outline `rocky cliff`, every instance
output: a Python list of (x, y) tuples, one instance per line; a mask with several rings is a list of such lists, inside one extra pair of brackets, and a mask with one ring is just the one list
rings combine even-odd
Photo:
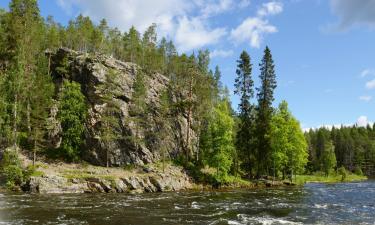
[[(173, 158), (180, 153), (185, 145), (187, 129), (187, 120), (183, 113), (177, 113), (170, 122), (166, 122), (168, 137), (158, 138), (158, 130), (157, 121), (160, 121), (160, 98), (163, 91), (168, 88), (169, 82), (168, 78), (158, 73), (145, 74), (146, 99), (145, 103), (148, 110), (145, 116), (147, 126), (137, 126), (133, 117), (130, 112), (132, 105), (132, 96), (134, 92), (134, 84), (137, 73), (143, 72), (141, 68), (135, 64), (119, 61), (111, 57), (97, 54), (95, 55), (73, 51), (62, 47), (55, 53), (48, 53), (50, 61), (51, 74), (56, 87), (57, 97), (64, 79), (80, 83), (82, 92), (86, 97), (88, 108), (88, 117), (85, 124), (84, 143), (82, 147), (84, 152), (83, 157), (86, 161), (96, 165), (106, 165), (108, 150), (109, 156), (109, 165), (114, 166), (119, 166), (131, 164), (141, 165), (159, 160), (161, 156), (160, 146), (166, 147), (168, 156)], [(108, 82), (107, 77), (108, 72), (117, 74), (110, 91), (111, 98), (119, 107), (120, 111), (117, 116), (116, 136), (121, 137), (108, 144), (102, 142), (100, 130), (103, 108), (106, 107), (102, 86)], [(52, 147), (58, 148), (61, 141), (61, 128), (56, 116), (58, 112), (57, 105), (51, 112), (49, 138)], [(67, 72), (62, 75), (56, 69), (62, 66), (66, 67)], [(193, 130), (189, 128), (193, 142), (196, 138)], [(143, 140), (137, 143), (133, 140)]]

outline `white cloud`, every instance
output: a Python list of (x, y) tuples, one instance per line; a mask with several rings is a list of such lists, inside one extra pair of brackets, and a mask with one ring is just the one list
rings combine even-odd
[(265, 34), (269, 34), (274, 33), (278, 31), (276, 27), (272, 25), (270, 25), (268, 21), (260, 18), (254, 18), (248, 17), (250, 18), (245, 19), (238, 27), (232, 30), (229, 38), (237, 43), (249, 42), (250, 46), (257, 48), (259, 48), (262, 40), (263, 39)]
[(374, 89), (375, 87), (375, 79), (373, 79), (373, 80), (366, 82), (365, 87), (368, 89)]
[(260, 17), (262, 17), (270, 15), (275, 15), (281, 13), (283, 10), (283, 4), (280, 2), (279, 2), (271, 1), (273, 2), (263, 3), (260, 9), (258, 10), (257, 15)]
[(371, 28), (375, 28), (375, 0), (330, 0), (331, 6), (333, 12), (339, 19), (338, 24), (338, 28), (342, 30), (348, 29), (354, 26), (365, 26)]
[(244, 20), (240, 25), (235, 28), (231, 30), (230, 39), (237, 44), (245, 42), (249, 43), (251, 47), (258, 48), (260, 47), (260, 45), (266, 34), (276, 33), (278, 31), (276, 27), (270, 24), (265, 17), (278, 14), (283, 11), (283, 3), (276, 1), (270, 1), (270, 2), (262, 4), (260, 8), (259, 8), (255, 17), (249, 17)]
[(201, 8), (201, 12), (203, 17), (208, 17), (212, 16), (228, 11), (233, 8), (234, 8), (235, 4), (236, 3), (232, 0), (218, 0), (218, 2), (214, 1), (214, 2), (201, 1), (197, 1), (198, 4), (196, 5)]
[(128, 29), (133, 25), (141, 31), (143, 31), (153, 23), (157, 23), (161, 27), (165, 27), (170, 28), (174, 21), (177, 17), (185, 15), (187, 11), (191, 10), (193, 6), (185, 0), (160, 0), (156, 1), (140, 0), (94, 0), (96, 1), (88, 0), (58, 0), (59, 4), (71, 7), (73, 5), (78, 8), (82, 14), (90, 16), (93, 20), (98, 21), (103, 18), (107, 19), (111, 25), (119, 28), (124, 31)]
[(360, 75), (361, 77), (365, 77), (371, 75), (375, 75), (375, 70), (371, 69), (366, 69), (362, 71)]
[(251, 1), (249, 0), (241, 0), (239, 4), (238, 5), (239, 8), (244, 8), (248, 7), (251, 3)]
[(363, 95), (365, 96), (361, 96), (360, 95), (359, 100), (367, 102), (371, 101), (372, 97), (373, 96)]
[(368, 120), (367, 116), (360, 116), (357, 120), (356, 125), (362, 127), (364, 127), (368, 125), (368, 124), (372, 124), (372, 122)]
[(184, 17), (179, 20), (178, 26), (175, 37), (177, 46), (180, 51), (186, 51), (197, 48), (200, 48), (204, 46), (217, 43), (219, 39), (226, 35), (226, 29), (222, 28), (218, 28), (211, 30), (206, 26), (200, 18), (196, 17), (191, 19)]
[(210, 56), (211, 58), (220, 57), (224, 58), (232, 56), (234, 52), (232, 51), (234, 50), (224, 50), (216, 49), (210, 53)]

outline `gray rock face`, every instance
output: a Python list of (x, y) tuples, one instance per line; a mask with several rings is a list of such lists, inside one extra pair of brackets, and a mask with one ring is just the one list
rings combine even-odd
[(155, 192), (175, 191), (186, 190), (192, 188), (192, 184), (189, 177), (181, 171), (178, 175), (169, 173), (165, 175), (158, 175), (154, 174), (133, 176), (120, 178), (105, 178), (101, 177), (83, 178), (74, 178), (72, 179), (57, 175), (44, 175), (41, 177), (31, 177), (27, 185), (23, 187), (24, 191), (35, 193), (51, 194), (72, 193), (132, 193)]
[[(168, 150), (169, 156), (173, 158), (182, 150), (185, 145), (187, 129), (187, 119), (181, 113), (175, 116), (173, 120), (167, 124), (169, 137), (162, 140), (157, 137), (158, 129), (156, 122), (159, 115), (160, 101), (160, 97), (162, 93), (169, 85), (169, 79), (159, 73), (145, 74), (145, 85), (147, 92), (145, 102), (149, 112), (145, 115), (148, 123), (144, 126), (136, 126), (134, 121), (136, 121), (128, 111), (132, 106), (132, 96), (134, 92), (134, 82), (137, 74), (141, 70), (136, 64), (123, 62), (101, 55), (91, 55), (74, 51), (69, 49), (61, 48), (55, 53), (50, 55), (52, 76), (56, 86), (56, 92), (58, 93), (64, 79), (75, 81), (81, 84), (81, 91), (86, 97), (88, 108), (88, 117), (85, 126), (84, 152), (83, 156), (86, 161), (96, 165), (106, 165), (107, 155), (107, 149), (109, 153), (109, 162), (111, 166), (118, 166), (132, 164), (141, 165), (159, 160), (161, 157), (161, 152), (158, 146), (164, 146)], [(103, 94), (100, 86), (107, 82), (106, 73), (117, 73), (114, 82), (116, 85), (110, 91), (113, 100), (120, 108), (120, 112), (117, 117), (119, 128), (116, 129), (116, 136), (124, 137), (105, 145), (101, 140), (101, 121), (103, 109), (106, 105), (103, 100)], [(58, 108), (54, 108), (50, 119), (51, 129), (49, 133), (52, 147), (58, 147), (61, 141), (61, 128), (56, 117)], [(62, 75), (56, 72), (56, 68), (62, 65), (65, 57), (68, 63), (68, 74)], [(196, 138), (193, 130), (189, 128), (192, 144)], [(136, 144), (134, 140), (138, 140), (141, 139), (141, 143)]]

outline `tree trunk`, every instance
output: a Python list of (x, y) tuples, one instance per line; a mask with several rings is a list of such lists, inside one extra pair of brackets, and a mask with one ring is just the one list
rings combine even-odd
[(18, 96), (16, 93), (14, 97), (15, 98), (14, 102), (13, 119), (14, 120), (13, 123), (13, 145), (16, 150), (17, 148), (17, 108), (18, 100)]
[(193, 82), (193, 77), (191, 77), (189, 85), (189, 92), (188, 96), (189, 104), (188, 108), (187, 123), (187, 129), (186, 146), (186, 157), (187, 161), (189, 159), (190, 151), (190, 133), (191, 121), (192, 107), (191, 109), (192, 100)]
[(36, 158), (36, 154), (37, 142), (38, 141), (34, 140), (34, 144), (33, 159), (33, 166), (35, 166)]
[(27, 99), (27, 110), (26, 114), (27, 118), (27, 123), (28, 135), (30, 138), (31, 132), (31, 117), (30, 119), (31, 112), (30, 101), (31, 100)]

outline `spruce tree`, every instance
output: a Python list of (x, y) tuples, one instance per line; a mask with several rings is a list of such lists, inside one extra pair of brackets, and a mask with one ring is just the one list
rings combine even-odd
[(269, 172), (270, 167), (267, 165), (272, 165), (271, 158), (271, 140), (270, 136), (271, 124), (273, 109), (272, 104), (274, 100), (274, 91), (277, 86), (276, 81), (276, 76), (274, 68), (274, 64), (271, 53), (270, 49), (266, 47), (263, 58), (260, 64), (260, 87), (256, 89), (258, 90), (257, 96), (258, 100), (257, 113), (257, 120), (256, 124), (257, 130), (257, 150), (258, 172), (258, 176)]
[(118, 75), (115, 71), (109, 70), (106, 74), (106, 81), (98, 87), (102, 93), (103, 109), (101, 116), (101, 123), (100, 132), (101, 130), (100, 140), (106, 149), (106, 167), (110, 167), (110, 154), (109, 149), (115, 140), (121, 138), (120, 134), (121, 128), (120, 126), (119, 115), (121, 112), (120, 106), (117, 102), (113, 95), (113, 91), (116, 89), (116, 79)]
[(254, 96), (253, 85), (254, 85), (253, 80), (251, 75), (252, 69), (252, 65), (250, 62), (250, 58), (249, 54), (245, 51), (243, 51), (240, 56), (240, 58), (237, 62), (237, 66), (235, 84), (235, 89), (234, 93), (240, 96), (239, 111), (239, 116), (240, 120), (236, 136), (236, 146), (244, 160), (244, 164), (250, 177), (252, 175), (252, 171), (254, 164), (254, 154), (255, 154), (253, 145), (254, 141), (254, 137), (253, 133), (254, 123), (253, 105), (251, 104), (251, 100)]

